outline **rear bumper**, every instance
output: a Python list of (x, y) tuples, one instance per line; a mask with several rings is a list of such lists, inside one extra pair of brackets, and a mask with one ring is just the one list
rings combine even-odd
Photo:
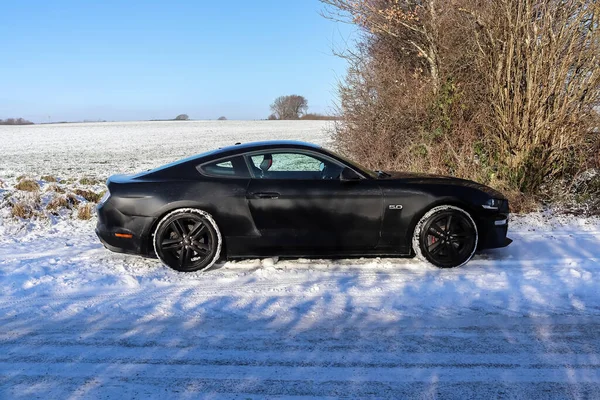
[[(107, 230), (105, 226), (99, 224), (95, 230), (96, 234), (103, 245), (109, 250), (114, 252), (138, 255), (143, 255), (141, 247), (141, 240), (132, 233), (123, 229), (113, 230)], [(115, 236), (116, 233), (128, 233), (133, 235), (132, 238), (123, 238)]]
[[(138, 255), (148, 257), (152, 257), (155, 253), (151, 248), (148, 233), (155, 219), (151, 217), (139, 216), (132, 216), (123, 214), (117, 209), (108, 205), (104, 204), (97, 207), (98, 221), (95, 232), (103, 245), (108, 249), (114, 252)], [(128, 234), (132, 237), (120, 237), (116, 234)]]

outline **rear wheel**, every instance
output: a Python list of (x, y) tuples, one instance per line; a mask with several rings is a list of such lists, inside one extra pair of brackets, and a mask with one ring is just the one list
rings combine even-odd
[(435, 207), (425, 214), (418, 223), (415, 229), (413, 237), (413, 249), (418, 257), (440, 268), (451, 268), (461, 266), (468, 262), (472, 257), (477, 247), (478, 239), (477, 227), (471, 216), (461, 208), (448, 205)]
[(222, 245), (221, 235), (213, 218), (207, 213), (201, 210), (193, 209), (182, 209), (171, 212), (159, 222), (155, 231), (153, 243), (156, 255), (163, 263), (176, 270), (184, 272), (203, 271), (211, 267), (219, 258)]

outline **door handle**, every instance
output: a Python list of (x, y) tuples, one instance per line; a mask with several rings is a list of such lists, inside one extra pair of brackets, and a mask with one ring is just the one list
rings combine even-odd
[(259, 199), (278, 199), (280, 195), (279, 193), (275, 192), (259, 192), (250, 194), (251, 199), (252, 198)]

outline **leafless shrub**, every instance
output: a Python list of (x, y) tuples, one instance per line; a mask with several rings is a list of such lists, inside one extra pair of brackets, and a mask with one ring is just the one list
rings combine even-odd
[(341, 118), (340, 117), (328, 115), (325, 115), (317, 113), (308, 113), (299, 118), (302, 120), (328, 120), (333, 121), (338, 120)]
[(598, 115), (594, 108), (600, 104), (600, 73), (598, 55), (600, 51), (600, 4), (594, 1), (574, 0), (561, 1), (543, 0), (528, 2), (516, 2), (512, 0), (500, 0), (489, 3), (485, 9), (464, 8), (478, 34), (474, 36), (481, 51), (478, 64), (489, 90), (487, 101), (491, 124), (484, 127), (497, 150), (499, 174), (513, 186), (525, 193), (536, 193), (544, 182), (576, 173), (588, 164), (591, 149), (599, 149)]
[(413, 170), (456, 175), (486, 183), (505, 191), (518, 207), (529, 208), (542, 196), (541, 186), (567, 182), (579, 171), (600, 164), (600, 141), (598, 107), (600, 103), (600, 73), (598, 58), (600, 51), (600, 4), (589, 0), (535, 0), (531, 2), (458, 0), (452, 2), (400, 0), (320, 0), (328, 6), (325, 16), (357, 24), (364, 30), (356, 49), (342, 54), (349, 62), (348, 74), (339, 87), (341, 122), (336, 124), (335, 136), (339, 149), (372, 167)]

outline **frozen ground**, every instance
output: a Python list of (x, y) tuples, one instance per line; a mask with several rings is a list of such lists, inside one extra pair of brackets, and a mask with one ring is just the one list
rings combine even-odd
[(273, 139), (302, 140), (325, 145), (328, 141), (327, 128), (331, 126), (331, 122), (321, 121), (158, 121), (154, 122), (120, 122), (11, 126), (0, 126), (0, 148), (2, 152), (0, 160), (0, 177), (25, 174), (38, 176), (51, 173), (63, 177), (71, 177), (75, 175), (89, 175), (104, 179), (116, 171), (127, 173), (146, 170), (178, 159), (216, 148), (242, 142)]
[[(94, 222), (60, 217), (26, 223), (0, 216), (0, 398), (209, 398), (213, 399), (304, 398), (599, 398), (600, 388), (600, 219), (535, 214), (513, 217), (509, 234), (515, 241), (509, 248), (484, 252), (463, 268), (441, 271), (411, 259), (298, 260), (252, 260), (223, 264), (208, 273), (181, 274), (168, 269), (151, 260), (110, 253), (102, 248), (93, 235)], [(37, 165), (31, 159), (42, 160), (44, 150), (33, 142), (30, 157), (24, 148), (21, 165), (13, 152), (9, 164), (2, 163), (7, 175), (52, 173), (55, 164)], [(111, 173), (120, 163), (92, 164), (56, 162), (56, 168), (75, 175)], [(84, 139), (101, 146), (102, 129)], [(311, 136), (327, 138), (318, 128), (311, 127)], [(161, 151), (154, 148), (147, 160), (158, 160)], [(139, 158), (138, 154), (123, 152), (122, 157)], [(14, 184), (14, 178), (8, 177), (6, 186)]]

